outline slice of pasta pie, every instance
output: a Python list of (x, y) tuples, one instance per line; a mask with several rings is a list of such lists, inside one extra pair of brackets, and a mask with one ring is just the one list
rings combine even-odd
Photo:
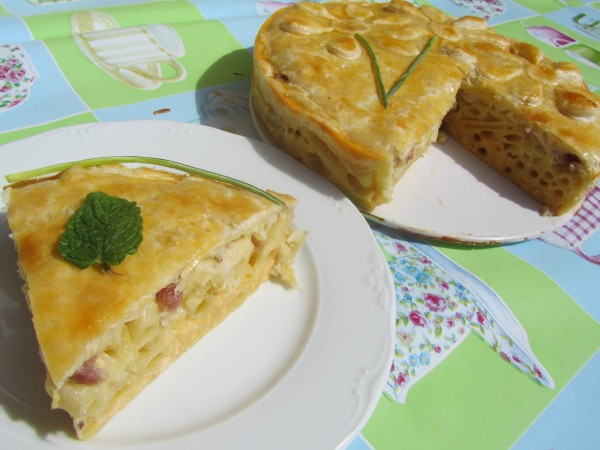
[[(78, 438), (92, 438), (108, 420), (131, 400), (169, 364), (236, 309), (265, 279), (276, 277), (292, 286), (296, 284), (292, 261), (306, 234), (292, 228), (294, 200), (291, 196), (273, 193), (271, 199), (226, 183), (145, 167), (131, 168), (113, 164), (83, 168), (75, 166), (52, 177), (14, 184), (5, 191), (10, 229), (18, 251), (20, 272), (26, 283), (24, 289), (32, 315), (41, 355), (47, 369), (46, 389), (52, 399), (52, 407), (66, 410), (72, 417)], [(81, 230), (78, 225), (68, 225), (90, 192), (105, 194), (140, 208), (142, 239), (138, 247), (115, 265), (95, 264), (83, 269), (63, 257), (61, 247), (67, 228), (86, 238), (98, 230)], [(94, 217), (101, 221), (111, 207), (93, 207)], [(128, 226), (126, 219), (116, 227), (117, 235)], [(105, 247), (117, 245), (106, 238)]]
[(389, 3), (365, 2), (301, 2), (279, 10), (266, 21), (256, 36), (251, 98), (256, 119), (266, 128), (277, 145), (336, 184), (360, 207), (367, 211), (392, 199), (394, 186), (415, 160), (425, 153), (437, 136), (441, 124), (460, 144), (540, 202), (544, 213), (562, 214), (579, 205), (600, 176), (600, 99), (590, 92), (575, 64), (551, 61), (537, 47), (496, 34), (483, 19), (473, 17), (453, 18), (430, 6), (417, 7), (406, 1), (394, 0)]

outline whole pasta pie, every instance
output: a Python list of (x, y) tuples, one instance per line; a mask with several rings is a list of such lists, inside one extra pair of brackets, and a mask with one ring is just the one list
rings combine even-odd
[(549, 60), (538, 47), (496, 34), (483, 19), (469, 16), (458, 18), (451, 17), (430, 6), (417, 7), (405, 1), (396, 0), (389, 3), (298, 3), (279, 10), (264, 23), (255, 40), (252, 86), (252, 102), (254, 115), (268, 131), (277, 145), (336, 184), (362, 209), (368, 211), (391, 200), (394, 186), (415, 161), (426, 152), (442, 128), (459, 143), (505, 177), (518, 185), (541, 204), (543, 213), (559, 215), (575, 209), (600, 178), (600, 99), (588, 89), (579, 70), (574, 64)]

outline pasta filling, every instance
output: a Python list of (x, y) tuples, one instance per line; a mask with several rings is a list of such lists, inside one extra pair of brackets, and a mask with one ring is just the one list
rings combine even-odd
[(294, 284), (293, 273), (284, 271), (300, 246), (304, 237), (303, 232), (294, 232), (290, 234), (285, 221), (277, 221), (273, 219), (264, 223), (258, 231), (238, 237), (219, 247), (182, 273), (179, 279), (169, 284), (152, 298), (148, 298), (134, 318), (125, 321), (104, 348), (86, 362), (59, 389), (48, 379), (48, 387), (53, 396), (53, 407), (66, 410), (74, 419), (75, 426), (80, 430), (87, 427), (95, 428), (101, 426), (96, 419), (107, 416), (107, 411), (120, 409), (130, 398), (132, 389), (138, 389), (141, 379), (153, 380), (167, 364), (184, 351), (190, 341), (196, 341), (223, 319), (231, 309), (239, 306), (248, 295), (248, 289), (253, 290), (271, 274), (279, 276), (284, 281)]
[(572, 199), (579, 195), (586, 182), (586, 174), (582, 162), (549, 134), (544, 132), (529, 121), (509, 105), (497, 99), (491, 99), (485, 91), (464, 89), (458, 94), (456, 107), (445, 118), (445, 125), (450, 134), (466, 148), (508, 179), (518, 185), (543, 205), (547, 205), (551, 210), (559, 213), (570, 207)]

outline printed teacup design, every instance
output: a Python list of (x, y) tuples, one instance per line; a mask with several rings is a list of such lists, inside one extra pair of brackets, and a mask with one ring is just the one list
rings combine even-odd
[(186, 69), (176, 60), (185, 54), (184, 45), (176, 31), (166, 24), (154, 24), (120, 28), (112, 18), (106, 14), (96, 11), (86, 11), (77, 13), (72, 16), (73, 33), (81, 50), (94, 63), (114, 78), (129, 85), (142, 89), (155, 89), (164, 82), (175, 82), (183, 80), (186, 76)]
[(539, 40), (549, 45), (559, 48), (564, 48), (565, 53), (577, 61), (597, 69), (600, 68), (600, 53), (595, 49), (580, 43), (575, 39), (551, 27), (545, 26), (530, 25), (526, 22), (521, 22), (526, 28), (527, 32)]
[(524, 22), (523, 25), (527, 26), (526, 31), (534, 37), (543, 42), (549, 45), (554, 46), (558, 48), (566, 46), (577, 42), (576, 40), (569, 36), (551, 27), (546, 26), (530, 25)]
[(394, 275), (394, 283), (396, 287), (396, 317), (397, 329), (395, 351), (384, 392), (385, 397), (404, 404), (410, 388), (439, 364), (462, 343), (469, 333), (474, 332), (503, 360), (516, 368), (536, 383), (549, 388), (554, 388), (555, 384), (551, 376), (534, 354), (530, 346), (526, 331), (507, 305), (491, 287), (434, 248), (414, 238), (409, 241), (399, 232), (377, 225), (373, 225), (376, 239)]
[(4, 45), (0, 47), (0, 113), (4, 112), (21, 104), (30, 97), (30, 93), (29, 89), (39, 76), (25, 49), (19, 45)]

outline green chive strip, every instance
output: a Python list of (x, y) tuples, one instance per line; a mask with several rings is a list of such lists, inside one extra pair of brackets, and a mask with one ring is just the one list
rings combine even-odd
[(124, 163), (136, 163), (157, 165), (181, 171), (204, 178), (229, 184), (256, 194), (281, 206), (285, 206), (285, 202), (274, 196), (250, 184), (219, 174), (184, 164), (160, 158), (140, 156), (111, 156), (109, 157), (101, 157), (56, 164), (40, 168), (7, 175), (5, 176), (6, 182), (13, 183), (56, 173), (64, 171), (74, 166), (86, 167), (91, 166)]
[(413, 72), (417, 65), (428, 52), (431, 48), (437, 39), (439, 35), (434, 35), (429, 41), (426, 45), (422, 52), (417, 56), (409, 66), (405, 72), (390, 90), (387, 94), (388, 97), (392, 96), (400, 87), (409, 76)]
[(356, 32), (355, 36), (365, 47), (369, 54), (375, 70), (376, 78), (379, 91), (381, 99), (385, 108), (389, 107), (388, 106), (388, 96), (386, 93), (383, 81), (382, 76), (376, 56), (372, 48), (365, 38), (360, 34)]

